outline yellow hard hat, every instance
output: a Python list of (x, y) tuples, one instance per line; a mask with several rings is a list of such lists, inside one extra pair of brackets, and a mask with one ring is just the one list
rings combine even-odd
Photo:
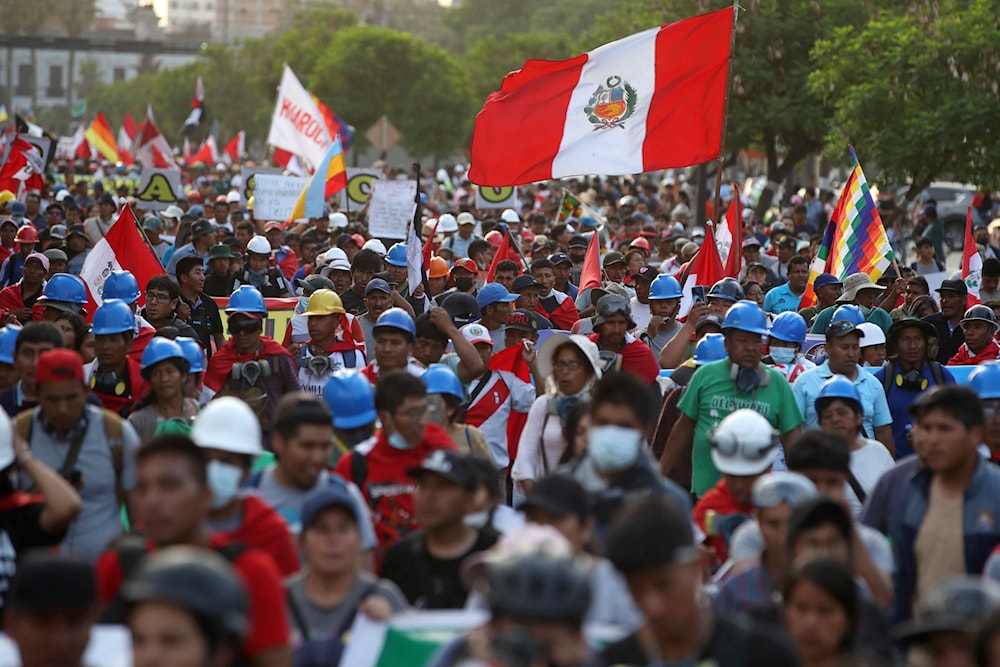
[(2, 190), (0, 193), (0, 205), (5, 204), (16, 199), (16, 196), (11, 191), (7, 190)]
[(309, 298), (306, 309), (302, 314), (307, 317), (312, 316), (322, 316), (334, 314), (343, 314), (346, 312), (343, 306), (341, 299), (337, 293), (332, 290), (326, 289), (317, 289)]
[(247, 210), (252, 211), (254, 210), (254, 196), (250, 196), (248, 199), (246, 207)]
[(428, 278), (439, 278), (449, 276), (449, 268), (445, 259), (438, 256), (431, 257), (428, 274)]

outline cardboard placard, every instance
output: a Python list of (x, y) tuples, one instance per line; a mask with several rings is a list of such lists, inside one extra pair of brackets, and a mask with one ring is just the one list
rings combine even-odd
[(176, 204), (178, 198), (183, 192), (180, 170), (148, 167), (143, 167), (135, 196), (138, 201), (137, 208), (149, 211), (159, 211)]
[(476, 209), (511, 208), (518, 209), (517, 188), (512, 186), (504, 187), (487, 187), (477, 186), (476, 191)]
[(415, 180), (399, 180), (387, 181), (377, 180), (372, 182), (368, 213), (370, 235), (377, 238), (402, 239), (406, 237), (407, 225), (412, 221), (415, 209), (416, 185)]
[(370, 200), (372, 181), (384, 179), (383, 171), (376, 169), (348, 168), (347, 172), (348, 182), (347, 186), (340, 194), (340, 206), (342, 210), (358, 211)]
[(254, 218), (261, 220), (274, 220), (283, 221), (289, 217), (300, 194), (310, 181), (310, 177), (294, 177), (266, 174), (256, 174), (254, 178)]
[(254, 193), (255, 177), (260, 174), (281, 175), (281, 170), (275, 168), (261, 167), (242, 167), (240, 173), (242, 180), (242, 184), (240, 188), (241, 204), (246, 205), (249, 199)]

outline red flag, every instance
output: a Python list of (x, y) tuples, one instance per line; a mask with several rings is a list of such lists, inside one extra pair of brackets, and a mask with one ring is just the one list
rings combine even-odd
[(15, 135), (11, 141), (7, 158), (0, 168), (0, 190), (7, 190), (18, 195), (22, 190), (43, 190), (45, 181), (41, 175), (44, 171), (44, 165), (41, 156), (35, 146), (29, 142)]
[(486, 282), (494, 282), (496, 269), (497, 265), (502, 261), (512, 259), (516, 261), (517, 256), (516, 249), (512, 246), (513, 241), (508, 232), (504, 237), (505, 243), (501, 243), (501, 246), (497, 250), (487, 272)]
[(152, 277), (164, 274), (164, 270), (156, 255), (142, 236), (131, 207), (125, 206), (105, 236), (92, 249), (84, 262), (80, 276), (88, 286), (91, 302), (88, 307), (88, 312), (92, 314), (102, 300), (104, 282), (111, 271), (123, 269), (131, 272), (135, 277), (140, 287), (139, 305), (144, 302), (144, 287)]
[(223, 149), (222, 159), (231, 165), (239, 161), (245, 153), (245, 139), (246, 135), (245, 131), (240, 131), (229, 141)]
[(214, 165), (220, 160), (217, 146), (213, 135), (209, 135), (205, 141), (195, 154), (191, 156), (191, 163), (201, 162), (208, 165)]
[(602, 276), (598, 234), (595, 230), (590, 240), (581, 272), (581, 283), (578, 288), (580, 292), (590, 288), (600, 287), (602, 284), (601, 274)]
[(434, 245), (434, 237), (436, 233), (437, 225), (436, 221), (433, 227), (424, 243), (422, 250), (422, 254), (423, 266), (425, 271), (429, 270), (431, 259), (433, 255)]
[(685, 315), (691, 304), (691, 289), (696, 286), (710, 286), (726, 276), (718, 252), (714, 236), (713, 223), (706, 222), (706, 235), (699, 251), (691, 261), (687, 278), (684, 283), (683, 288), (682, 309)]
[(135, 139), (137, 135), (137, 129), (133, 118), (127, 110), (117, 137), (119, 158), (127, 165), (131, 165), (133, 162), (132, 152)]
[(725, 268), (725, 272), (728, 277), (738, 278), (742, 265), (742, 252), (743, 230), (739, 187), (733, 183), (734, 196), (730, 204), (726, 217), (730, 239), (730, 247)]
[(981, 303), (979, 293), (982, 274), (983, 262), (973, 235), (972, 208), (968, 206), (966, 224), (965, 241), (963, 249), (962, 277), (967, 287), (967, 308)]
[[(470, 180), (481, 186), (508, 186), (591, 173), (623, 175), (702, 163), (719, 157), (735, 9), (730, 7), (635, 34), (566, 61), (530, 60), (503, 80), (500, 91), (490, 95), (477, 116), (471, 148)], [(524, 128), (531, 128), (531, 141), (523, 141)]]
[(524, 360), (522, 354), (523, 348), (520, 344), (515, 346), (506, 348), (494, 354), (491, 359), (489, 365), (490, 370), (504, 371), (508, 371), (512, 373), (524, 382), (530, 383), (530, 370)]
[(178, 168), (172, 157), (172, 149), (153, 121), (151, 116), (147, 114), (147, 119), (143, 125), (136, 148), (135, 158), (145, 164), (160, 168)]

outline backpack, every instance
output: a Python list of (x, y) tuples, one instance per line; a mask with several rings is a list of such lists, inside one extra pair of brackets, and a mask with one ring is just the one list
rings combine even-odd
[[(124, 625), (126, 621), (126, 606), (122, 592), (129, 579), (143, 560), (149, 553), (146, 547), (146, 539), (141, 535), (133, 533), (120, 537), (112, 544), (112, 548), (118, 557), (122, 576), (121, 584), (114, 598), (104, 609), (98, 622), (104, 624)], [(212, 550), (222, 555), (232, 565), (247, 549), (246, 544), (235, 542)]]
[[(890, 391), (895, 383), (897, 372), (897, 363), (894, 361), (889, 361), (883, 371), (883, 387), (887, 400)], [(935, 386), (943, 386), (945, 382), (941, 364), (939, 362), (931, 360), (928, 363), (933, 381)]]
[[(102, 409), (103, 424), (105, 436), (109, 446), (115, 475), (116, 494), (121, 505), (125, 505), (125, 496), (122, 482), (124, 447), (123, 432), (123, 419), (118, 415), (106, 409)], [(35, 412), (40, 408), (34, 408), (20, 412), (15, 419), (15, 428), (18, 435), (30, 448)], [(82, 443), (82, 439), (80, 444), (72, 446), (58, 472), (67, 480), (72, 475)]]

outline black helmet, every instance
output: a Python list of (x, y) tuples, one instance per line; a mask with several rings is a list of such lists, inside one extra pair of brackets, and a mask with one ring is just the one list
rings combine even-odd
[(891, 636), (894, 641), (918, 642), (929, 635), (944, 632), (971, 632), (976, 623), (1000, 608), (1000, 585), (994, 581), (977, 577), (956, 577), (942, 581), (931, 588), (918, 604), (914, 618), (892, 628)]
[(249, 624), (249, 603), (244, 587), (228, 562), (220, 555), (212, 551), (186, 546), (173, 546), (145, 557), (137, 571), (125, 585), (123, 596), (128, 607), (128, 614), (137, 603), (153, 601), (173, 604), (189, 611), (203, 621), (202, 627), (214, 629), (215, 636), (208, 639), (239, 644), (247, 633)]
[(746, 299), (745, 293), (741, 285), (735, 278), (727, 277), (717, 282), (712, 286), (708, 296), (710, 297), (723, 299), (736, 302)]
[(491, 611), (495, 614), (502, 614), (530, 620), (581, 622), (589, 607), (591, 599), (587, 567), (584, 561), (576, 557), (537, 552), (523, 554), (488, 562), (485, 569), (486, 594)]

